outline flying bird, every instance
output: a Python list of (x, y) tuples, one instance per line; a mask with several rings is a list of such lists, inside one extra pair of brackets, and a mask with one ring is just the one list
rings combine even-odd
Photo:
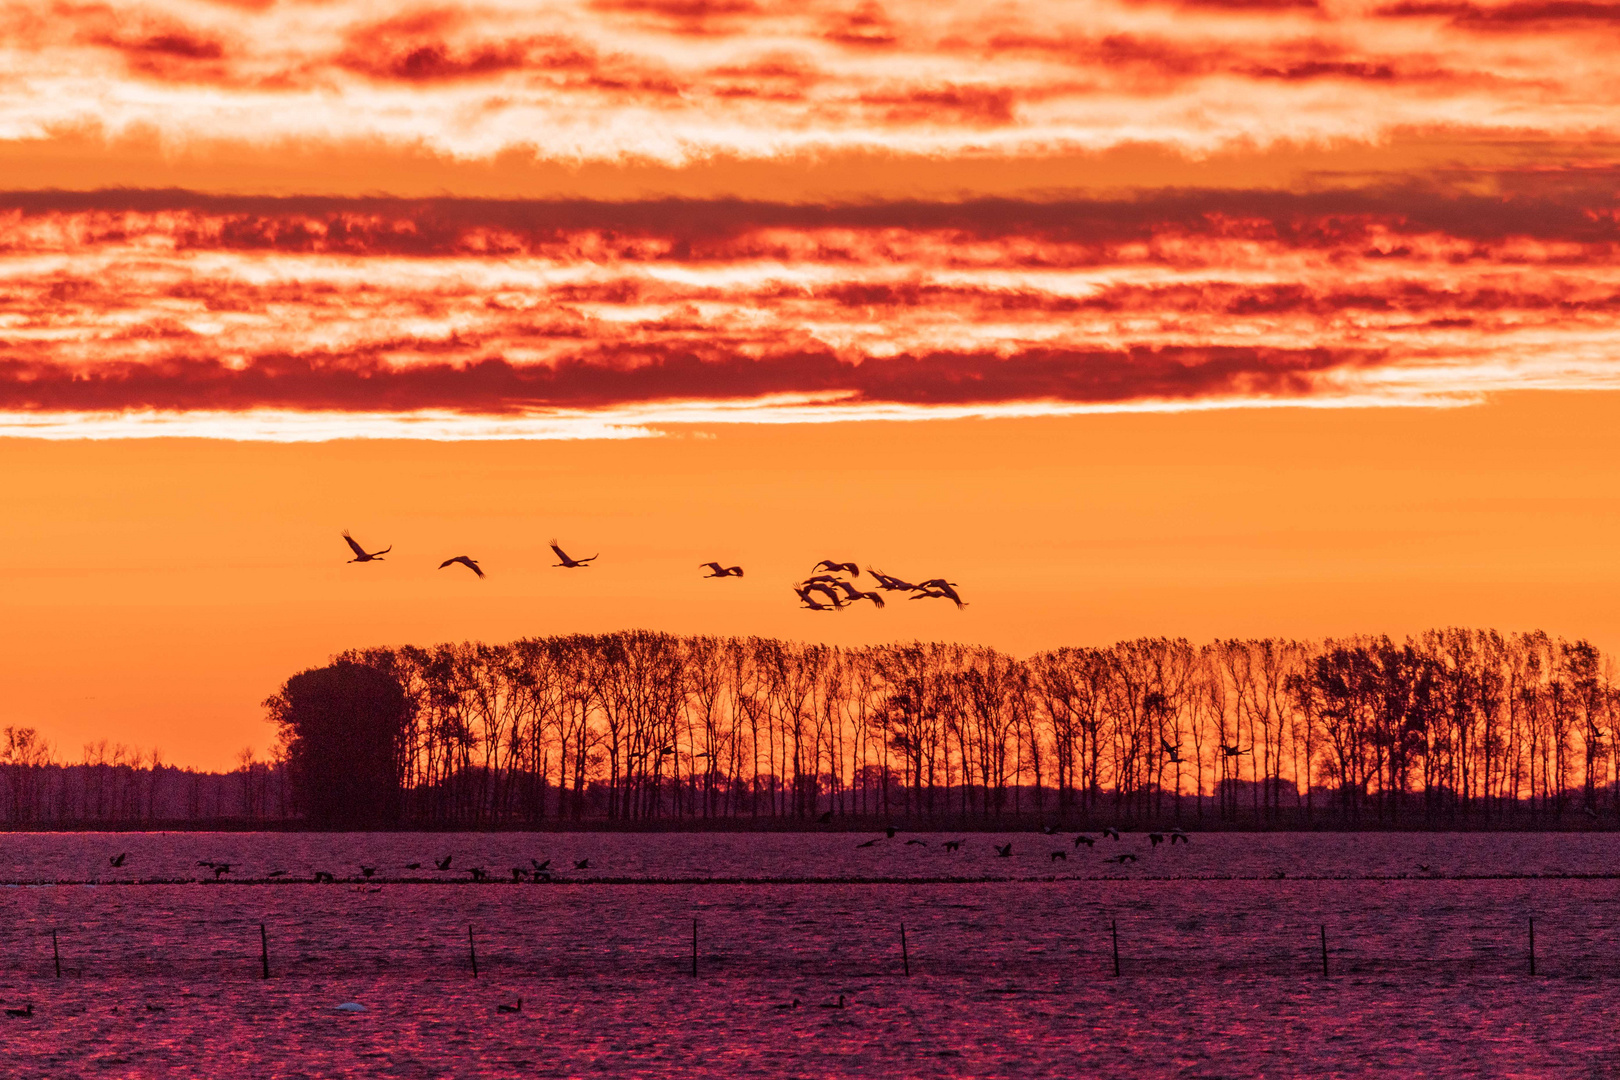
[(465, 555), (460, 555), (446, 560), (440, 564), (439, 568), (443, 569), (458, 563), (464, 565), (470, 569), (481, 579), (486, 576), (475, 560)]
[(1088, 847), (1094, 847), (1096, 840), (1085, 833), (1075, 836), (1074, 847), (1077, 848), (1083, 843)]
[(1181, 829), (1178, 827), (1172, 830), (1169, 835), (1169, 841), (1172, 847), (1179, 841), (1186, 844), (1190, 844), (1190, 837)]
[(444, 871), (449, 869), (453, 856), (447, 855), (440, 860), (435, 860), (435, 865), (438, 870)]
[(1229, 758), (1251, 753), (1252, 747), (1248, 749), (1243, 749), (1236, 745), (1227, 746), (1229, 745), (1222, 744), (1221, 749), (1224, 755)]
[(590, 862), (588, 858), (586, 859), (575, 861), (574, 866), (575, 870), (583, 870), (590, 869)]
[(899, 578), (875, 570), (869, 567), (866, 572), (877, 581), (880, 589), (887, 591), (917, 591), (919, 587)]
[(542, 861), (538, 861), (531, 858), (531, 864), (535, 872), (540, 873), (544, 873), (549, 871), (550, 859)]
[(1155, 848), (1165, 840), (1164, 834), (1156, 832), (1150, 832), (1148, 836), (1151, 846)]
[(1178, 764), (1182, 762), (1180, 755), (1180, 742), (1173, 745), (1166, 740), (1161, 739), (1161, 744), (1169, 761)]
[(803, 603), (802, 606), (811, 610), (820, 611), (836, 610), (841, 607), (841, 603), (829, 605), (821, 603), (809, 595), (811, 587), (794, 586), (794, 590)]
[(1117, 841), (1120, 839), (1120, 834), (1118, 829), (1109, 825), (1102, 830), (1103, 834)]
[(594, 555), (590, 557), (576, 560), (569, 557), (558, 545), (557, 540), (551, 540), (549, 545), (560, 561), (554, 566), (568, 568), (582, 568), (600, 556)]
[(953, 852), (958, 850), (963, 842), (960, 840), (956, 840), (952, 841), (946, 841), (942, 844), (946, 850)]
[(109, 860), (110, 866), (114, 868), (122, 868), (128, 853), (121, 853), (116, 856), (110, 857)]
[(348, 561), (352, 563), (362, 563), (372, 561), (382, 561), (383, 556), (391, 550), (391, 546), (376, 552), (368, 552), (354, 540), (348, 531), (344, 529), (342, 536), (356, 557)]
[(993, 845), (999, 857), (1010, 857), (1012, 853), (1012, 843), (1010, 842), (1002, 846), (997, 846)]
[(849, 603), (853, 603), (863, 600), (871, 600), (877, 608), (885, 607), (885, 601), (879, 593), (874, 591), (860, 591), (847, 581), (840, 580), (835, 583), (844, 593)]
[(733, 576), (740, 578), (744, 576), (743, 568), (739, 566), (722, 567), (718, 562), (711, 561), (706, 563), (700, 564), (700, 568), (707, 567), (711, 572), (703, 577), (707, 579), (716, 578), (723, 578)]
[(859, 577), (860, 570), (857, 564), (852, 562), (841, 562), (824, 559), (817, 563), (814, 568), (815, 572), (826, 570), (830, 572), (840, 572), (847, 573), (853, 577)]
[(818, 591), (827, 597), (835, 608), (842, 608), (847, 602), (838, 591), (829, 584), (817, 582), (806, 585), (806, 591)]
[(959, 609), (967, 606), (954, 588), (954, 583), (950, 583), (942, 579), (932, 579), (917, 585), (917, 592), (911, 599), (932, 598), (943, 598), (950, 599)]

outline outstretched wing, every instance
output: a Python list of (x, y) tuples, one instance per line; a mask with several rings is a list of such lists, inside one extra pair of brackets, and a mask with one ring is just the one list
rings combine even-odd
[(439, 566), (440, 569), (446, 568), (462, 560), (458, 557), (444, 560)]
[(462, 556), (464, 563), (475, 573), (477, 577), (481, 579), (486, 576), (479, 566), (476, 561)]
[(698, 565), (701, 568), (708, 568), (713, 573), (717, 575), (722, 574), (725, 572), (717, 562), (709, 562)]
[(727, 573), (734, 576), (743, 577), (744, 573), (742, 566), (733, 566), (728, 569)]
[(367, 554), (361, 546), (355, 541), (347, 530), (343, 530), (342, 537), (357, 557), (365, 558)]
[(555, 540), (549, 543), (550, 547), (559, 559), (565, 563), (571, 561), (559, 546)]

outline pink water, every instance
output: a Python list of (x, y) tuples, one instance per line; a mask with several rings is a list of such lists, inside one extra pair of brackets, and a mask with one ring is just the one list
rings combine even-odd
[[(1576, 835), (1195, 836), (1192, 846), (1154, 849), (1139, 835), (1075, 853), (1066, 838), (970, 836), (959, 854), (896, 840), (857, 850), (861, 836), (560, 834), (402, 835), (221, 834), (0, 836), (0, 879), (90, 881), (0, 888), (0, 1000), (35, 1007), (32, 1018), (0, 1017), (3, 1076), (453, 1077), (605, 1073), (736, 1076), (1445, 1075), (1593, 1076), (1619, 1074), (1620, 878), (1620, 836)], [(565, 866), (589, 857), (592, 868), (546, 884), (511, 884), (509, 867), (548, 857)], [(509, 879), (476, 886), (431, 867), (444, 853)], [(218, 884), (198, 860), (237, 862), (224, 881), (287, 869), (275, 882)], [(380, 869), (371, 881), (309, 884), (314, 868), (356, 875), (362, 856)], [(273, 978), (261, 980), (259, 924), (267, 926)], [(112, 884), (202, 874), (207, 883)], [(1529, 918), (1535, 918), (1537, 975), (1529, 975)], [(699, 928), (699, 976), (691, 976), (692, 920)], [(1118, 926), (1122, 975), (1114, 978), (1111, 925)], [(1330, 976), (1321, 976), (1321, 927), (1327, 927)], [(1103, 863), (1116, 850), (1140, 854), (1139, 864)], [(884, 881), (751, 882), (840, 876)], [(472, 975), (467, 928), (472, 927), (480, 974)], [(1016, 854), (1003, 860), (990, 847), (1011, 840)], [(53, 928), (64, 972), (54, 976)], [(495, 1010), (522, 997), (520, 1014)], [(447, 883), (402, 883), (393, 874)]]

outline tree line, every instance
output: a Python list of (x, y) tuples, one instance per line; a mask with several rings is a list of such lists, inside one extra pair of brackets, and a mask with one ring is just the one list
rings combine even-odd
[(1620, 706), (1612, 661), (1586, 640), (1446, 628), (1398, 641), (1372, 635), (1322, 641), (1138, 639), (1104, 647), (1063, 647), (1022, 659), (982, 646), (922, 642), (845, 648), (764, 638), (681, 637), (649, 631), (349, 651), (288, 681), (265, 705), (280, 730), (292, 812), (316, 823), (473, 828), (603, 820), (623, 823), (744, 819), (809, 822), (823, 817), (997, 821), (1032, 815), (1072, 823), (1178, 821), (1266, 827), (1530, 826), (1613, 819), (1620, 813)]

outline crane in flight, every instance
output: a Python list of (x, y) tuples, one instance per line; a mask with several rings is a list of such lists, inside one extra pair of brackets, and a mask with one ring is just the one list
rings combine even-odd
[(916, 586), (918, 592), (910, 599), (935, 598), (944, 598), (952, 600), (959, 609), (967, 606), (954, 589), (954, 583), (950, 583), (942, 579), (931, 579)]
[(712, 578), (723, 578), (733, 576), (740, 578), (744, 576), (743, 568), (739, 566), (722, 567), (718, 562), (710, 562), (699, 564), (700, 568), (706, 567), (711, 571), (703, 576), (707, 579)]
[(824, 559), (816, 564), (813, 572), (827, 571), (848, 573), (853, 577), (859, 577), (861, 571), (855, 562), (839, 562), (834, 560)]
[(480, 580), (486, 576), (479, 566), (477, 561), (466, 555), (459, 555), (441, 562), (439, 568), (443, 569), (458, 563), (470, 568)]
[(842, 589), (848, 601), (852, 603), (862, 600), (870, 600), (877, 608), (882, 608), (886, 605), (883, 597), (877, 591), (864, 592), (857, 589), (848, 581), (839, 580), (833, 583), (837, 587)]
[(802, 601), (802, 606), (811, 610), (820, 611), (836, 610), (835, 606), (821, 603), (809, 595), (811, 591), (811, 586), (795, 586), (794, 590)]
[(581, 559), (572, 559), (559, 547), (556, 540), (551, 540), (549, 545), (560, 561), (556, 566), (566, 568), (575, 568), (584, 567), (600, 556), (596, 555)]
[(358, 543), (353, 539), (348, 530), (344, 530), (342, 536), (356, 557), (348, 561), (352, 563), (361, 563), (373, 561), (382, 561), (383, 556), (391, 550), (391, 546), (376, 552), (368, 552)]
[(843, 608), (847, 603), (839, 592), (830, 583), (818, 582), (810, 582), (805, 585), (806, 592), (819, 592), (826, 596), (834, 608)]
[(878, 582), (878, 587), (885, 591), (917, 591), (919, 587), (904, 580), (868, 567), (866, 572)]

